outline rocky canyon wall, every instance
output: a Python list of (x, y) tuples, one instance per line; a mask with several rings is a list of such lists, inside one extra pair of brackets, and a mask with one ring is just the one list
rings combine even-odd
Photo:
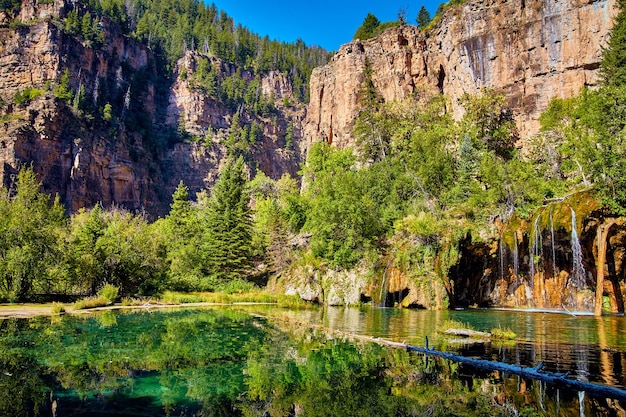
[[(0, 93), (2, 100), (0, 135), (2, 154), (0, 173), (4, 185), (9, 185), (12, 175), (22, 165), (31, 165), (39, 177), (46, 192), (59, 195), (70, 212), (100, 202), (107, 205), (116, 204), (132, 210), (156, 210), (160, 199), (158, 187), (152, 173), (159, 170), (142, 132), (126, 129), (123, 122), (139, 114), (148, 119), (143, 121), (144, 128), (154, 122), (156, 103), (155, 85), (156, 69), (152, 53), (137, 41), (124, 36), (110, 20), (103, 18), (98, 22), (104, 36), (101, 46), (95, 47), (92, 43), (67, 34), (60, 27), (60, 19), (75, 7), (83, 7), (78, 3), (72, 5), (62, 0), (43, 3), (28, 0), (23, 3), (17, 18), (0, 12)], [(74, 92), (74, 98), (59, 99), (53, 92), (67, 71), (67, 90)], [(97, 117), (105, 104), (110, 104), (112, 116), (121, 122), (115, 126), (104, 123)], [(25, 103), (17, 103), (16, 96), (26, 91), (37, 92)]]
[[(13, 174), (23, 165), (31, 165), (42, 182), (44, 190), (52, 195), (57, 194), (70, 212), (99, 203), (106, 206), (117, 205), (133, 211), (144, 210), (154, 216), (168, 212), (171, 195), (181, 180), (189, 187), (192, 195), (213, 185), (225, 160), (227, 151), (225, 144), (236, 112), (243, 125), (258, 124), (261, 134), (251, 146), (246, 160), (251, 176), (259, 169), (275, 180), (285, 173), (296, 176), (301, 158), (296, 148), (302, 137), (303, 104), (295, 100), (289, 78), (275, 70), (261, 75), (243, 70), (243, 76), (248, 82), (259, 76), (260, 93), (276, 101), (274, 110), (265, 116), (258, 116), (241, 107), (234, 110), (193, 85), (194, 73), (201, 54), (188, 50), (170, 74), (158, 65), (156, 56), (148, 46), (128, 36), (111, 20), (97, 15), (83, 3), (66, 0), (42, 1), (24, 0), (16, 16), (0, 11), (0, 181), (9, 187)], [(89, 12), (103, 36), (101, 41), (88, 40), (66, 28), (66, 19), (70, 12), (76, 12), (80, 19)], [(228, 77), (241, 70), (228, 62), (213, 62), (220, 70), (219, 77)], [(55, 91), (67, 71), (69, 78), (67, 87), (73, 97), (62, 99)], [(19, 103), (16, 98), (21, 94), (33, 96)]]
[(314, 70), (311, 83), (311, 98), (304, 132), (309, 144), (319, 141), (325, 141), (340, 147), (352, 144), (351, 127), (359, 107), (359, 92), (362, 87), (364, 69), (367, 62), (371, 70), (372, 82), (385, 101), (400, 100), (420, 90), (440, 92), (450, 97), (452, 114), (459, 118), (463, 113), (458, 101), (465, 93), (474, 94), (487, 87), (506, 94), (508, 104), (513, 111), (522, 138), (529, 138), (539, 130), (538, 117), (553, 97), (566, 98), (578, 93), (582, 87), (596, 84), (601, 53), (616, 13), (614, 0), (474, 0), (449, 9), (433, 29), (423, 32), (414, 26), (404, 25), (386, 31), (377, 37), (364, 41), (356, 40), (341, 47), (329, 64)]

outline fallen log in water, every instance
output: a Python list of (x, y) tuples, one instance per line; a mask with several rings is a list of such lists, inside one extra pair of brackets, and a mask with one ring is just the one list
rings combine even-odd
[(626, 390), (604, 385), (567, 378), (571, 372), (561, 373), (542, 371), (543, 363), (533, 368), (518, 365), (472, 358), (462, 356), (429, 348), (427, 339), (425, 348), (418, 347), (389, 341), (385, 341), (384, 344), (431, 356), (439, 357), (459, 363), (465, 364), (480, 369), (491, 371), (498, 371), (510, 374), (518, 375), (524, 378), (532, 379), (542, 381), (552, 385), (558, 388), (562, 387), (578, 391), (583, 391), (592, 395), (626, 401)]
[(543, 362), (534, 368), (499, 362), (471, 358), (432, 349), (428, 345), (428, 338), (426, 338), (426, 346), (423, 348), (393, 341), (326, 328), (322, 326), (309, 323), (298, 322), (298, 324), (320, 329), (324, 329), (351, 339), (366, 341), (425, 354), (425, 355), (438, 357), (489, 371), (498, 371), (544, 382), (551, 384), (558, 388), (561, 387), (583, 392), (600, 397), (610, 398), (626, 402), (626, 390), (600, 384), (569, 379), (570, 372), (560, 373), (542, 371)]

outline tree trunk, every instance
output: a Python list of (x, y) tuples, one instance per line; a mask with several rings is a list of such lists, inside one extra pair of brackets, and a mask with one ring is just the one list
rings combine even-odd
[(604, 223), (597, 228), (597, 249), (596, 269), (597, 273), (596, 280), (595, 306), (594, 311), (595, 316), (602, 316), (602, 299), (604, 287), (604, 281), (607, 246), (607, 238), (611, 228), (615, 225), (615, 219), (606, 219)]

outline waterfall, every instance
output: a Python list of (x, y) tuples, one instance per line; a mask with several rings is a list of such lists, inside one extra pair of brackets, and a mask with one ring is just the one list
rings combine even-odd
[(554, 206), (551, 206), (550, 213), (550, 218), (551, 240), (552, 262), (553, 276), (556, 277), (558, 272), (556, 264), (555, 238), (555, 235), (553, 219), (553, 212)]
[(504, 255), (503, 240), (501, 235), (499, 242), (499, 265), (500, 279), (503, 280), (504, 278)]
[(518, 283), (519, 265), (519, 254), (518, 249), (517, 236), (514, 235), (514, 240), (513, 238), (514, 246), (512, 255), (513, 257), (513, 263), (514, 275), (516, 280), (516, 284)]
[(539, 264), (539, 260), (541, 256), (542, 249), (541, 232), (539, 228), (539, 221), (542, 215), (538, 215), (534, 222), (533, 231), (531, 235), (531, 239), (529, 251), (530, 259), (530, 278), (529, 283), (532, 288), (533, 285), (535, 272), (538, 272), (535, 269), (535, 261), (537, 261), (537, 268)]
[(386, 307), (386, 301), (388, 293), (387, 273), (387, 269), (386, 268), (382, 275), (382, 278), (380, 286), (379, 298), (379, 302), (377, 306), (378, 307)]
[(584, 409), (585, 411), (584, 405), (585, 393), (584, 391), (580, 391), (578, 392), (579, 402), (579, 415), (580, 417), (584, 417), (585, 416)]
[(585, 272), (582, 260), (582, 250), (577, 232), (577, 228), (576, 215), (574, 209), (571, 208), (572, 225), (571, 246), (573, 262), (571, 278), (570, 281), (575, 288), (583, 288), (585, 283)]

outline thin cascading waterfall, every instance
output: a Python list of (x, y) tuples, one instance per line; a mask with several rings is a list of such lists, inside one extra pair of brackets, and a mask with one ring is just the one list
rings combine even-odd
[(570, 282), (574, 287), (579, 289), (583, 287), (585, 283), (585, 270), (582, 261), (582, 250), (577, 231), (576, 215), (574, 209), (571, 208), (572, 225), (571, 246), (573, 262)]
[(393, 260), (392, 256), (387, 259), (387, 263), (382, 274), (380, 285), (379, 296), (379, 301), (377, 307), (387, 307), (387, 302), (389, 286), (389, 273)]
[(558, 272), (556, 264), (556, 260), (555, 239), (555, 234), (553, 218), (553, 207), (554, 209), (553, 205), (550, 210), (550, 217), (551, 241), (552, 263), (553, 276), (556, 277)]
[(379, 299), (378, 307), (386, 307), (386, 301), (388, 292), (387, 277), (387, 270), (385, 270), (382, 275), (382, 278), (380, 286)]
[(501, 235), (499, 242), (499, 265), (500, 279), (504, 281), (504, 251), (503, 244), (504, 246), (503, 240)]
[(580, 417), (584, 417), (585, 415), (584, 401), (585, 399), (585, 393), (584, 391), (580, 391), (578, 392), (579, 402), (579, 415)]
[[(530, 253), (530, 281), (529, 283), (531, 287), (533, 286), (535, 273), (538, 272), (539, 261), (541, 257), (541, 253), (542, 243), (541, 234), (539, 226), (539, 221), (542, 215), (538, 215), (534, 223), (533, 228), (533, 232), (531, 236)], [(537, 269), (536, 271), (535, 265), (537, 265)]]
[(514, 274), (516, 282), (516, 285), (520, 283), (518, 282), (519, 268), (519, 258), (518, 245), (516, 236), (514, 236), (513, 243), (514, 241), (514, 246), (512, 255), (513, 259), (513, 266)]

